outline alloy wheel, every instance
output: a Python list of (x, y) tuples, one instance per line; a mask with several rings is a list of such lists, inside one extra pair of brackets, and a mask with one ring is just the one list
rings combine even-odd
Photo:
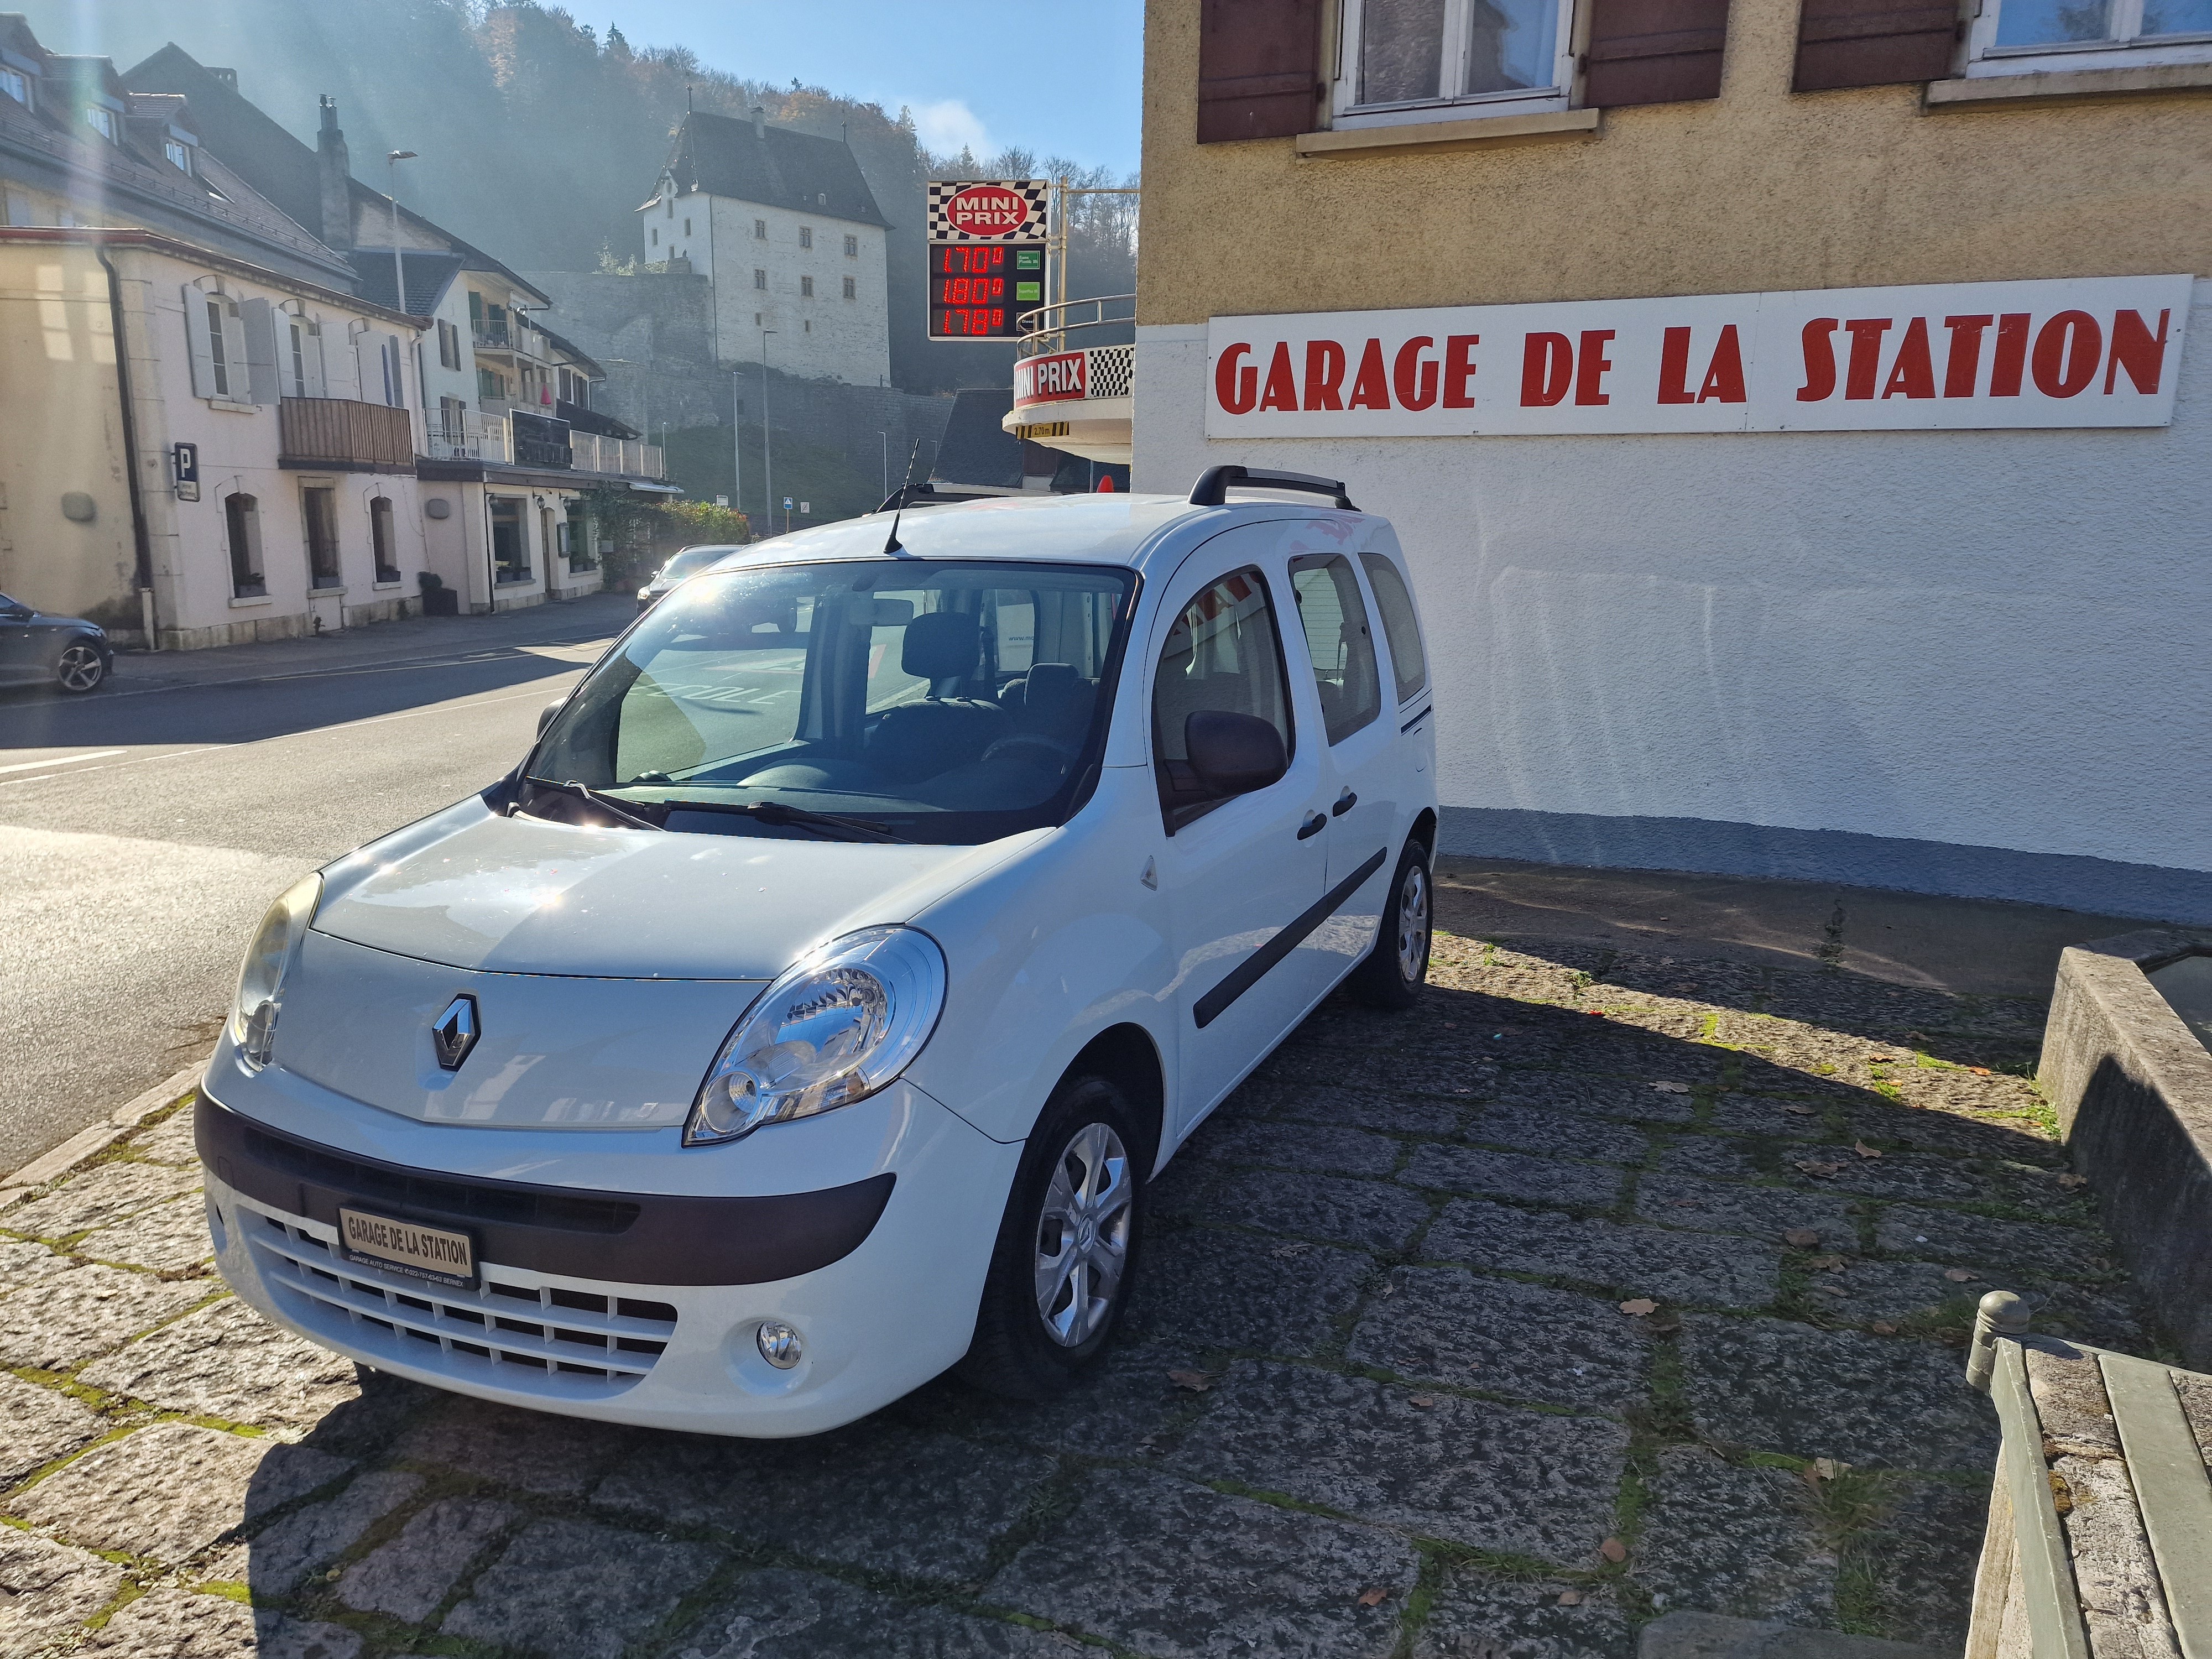
[(1129, 1158), (1121, 1139), (1109, 1125), (1094, 1121), (1076, 1131), (1055, 1163), (1038, 1224), (1033, 1260), (1037, 1310), (1052, 1340), (1065, 1347), (1079, 1347), (1103, 1326), (1113, 1310), (1128, 1257), (1133, 1194)]
[(1408, 985), (1418, 984), (1423, 976), (1430, 950), (1429, 888), (1425, 868), (1416, 861), (1405, 872), (1399, 896), (1398, 915), (1397, 958), (1401, 975)]
[(104, 678), (106, 669), (99, 653), (93, 647), (77, 642), (65, 648), (58, 659), (57, 675), (60, 685), (70, 692), (86, 692), (96, 688)]

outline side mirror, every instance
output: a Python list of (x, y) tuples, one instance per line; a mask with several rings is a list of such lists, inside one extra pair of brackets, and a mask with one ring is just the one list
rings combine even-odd
[(537, 734), (540, 738), (568, 699), (564, 696), (550, 702), (542, 708), (537, 722)]
[(1288, 759), (1280, 733), (1272, 723), (1254, 716), (1223, 711), (1198, 711), (1187, 715), (1185, 728), (1186, 753), (1192, 767), (1217, 797), (1230, 797), (1263, 789), (1280, 779), (1288, 770)]

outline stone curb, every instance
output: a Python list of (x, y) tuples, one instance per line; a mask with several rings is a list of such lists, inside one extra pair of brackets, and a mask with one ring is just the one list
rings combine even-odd
[(4, 1206), (26, 1191), (54, 1180), (85, 1159), (102, 1151), (149, 1117), (186, 1097), (198, 1088), (205, 1062), (195, 1062), (131, 1100), (101, 1122), (96, 1123), (0, 1180), (0, 1206)]

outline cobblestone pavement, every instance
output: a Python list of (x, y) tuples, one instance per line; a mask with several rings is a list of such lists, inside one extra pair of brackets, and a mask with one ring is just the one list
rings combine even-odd
[(397, 1652), (750, 1659), (1121, 1654), (1625, 1659), (1655, 1613), (1690, 1608), (1905, 1638), (1959, 1651), (1994, 1445), (1994, 1419), (1960, 1376), (1973, 1298), (1999, 1283), (2039, 1303), (2038, 1327), (2140, 1352), (2154, 1346), (2028, 1082), (2043, 1009), (1898, 988), (1844, 974), (1440, 937), (1432, 990), (1401, 1018), (1327, 1005), (1199, 1134), (1160, 1182), (1142, 1297), (1103, 1373), (1064, 1402), (1013, 1407), (940, 1381), (860, 1425), (811, 1440), (765, 1444), (626, 1431), (491, 1407), (356, 1370), (262, 1323), (211, 1279), (186, 1110), (0, 1215), (0, 1652), (346, 1659)]

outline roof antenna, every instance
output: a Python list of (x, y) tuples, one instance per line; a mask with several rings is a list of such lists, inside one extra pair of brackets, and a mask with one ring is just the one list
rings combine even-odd
[(895, 502), (894, 520), (883, 550), (886, 556), (914, 556), (908, 554), (898, 539), (898, 526), (902, 513), (905, 496), (911, 486), (911, 475), (915, 460), (918, 457), (921, 440), (917, 437), (902, 481), (902, 487), (894, 498)]

